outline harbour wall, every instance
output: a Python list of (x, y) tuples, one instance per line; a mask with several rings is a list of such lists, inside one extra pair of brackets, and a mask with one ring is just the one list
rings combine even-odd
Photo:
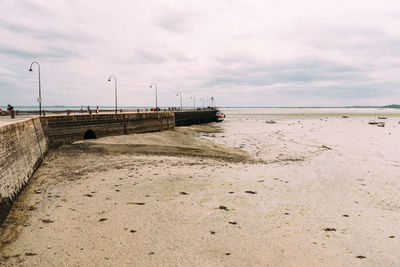
[(24, 121), (6, 125), (0, 128), (0, 221), (11, 205), (11, 202), (25, 184), (27, 183), (34, 172), (40, 165), (48, 149), (48, 143), (41, 126), (41, 121), (39, 117), (35, 117)]
[(178, 126), (187, 126), (195, 124), (207, 123), (213, 121), (215, 121), (215, 117), (216, 111), (214, 108), (213, 110), (185, 111), (180, 111), (174, 112), (175, 120), (175, 125)]
[(0, 127), (0, 222), (4, 219), (15, 197), (29, 180), (35, 171), (40, 165), (48, 150), (80, 140), (94, 138), (99, 138), (107, 136), (128, 134), (150, 132), (172, 129), (177, 126), (211, 122), (215, 120), (215, 110), (201, 110), (203, 111), (160, 112), (104, 114), (80, 115), (57, 115), (41, 117), (36, 117)]
[(52, 116), (40, 117), (44, 133), (48, 141), (50, 147), (53, 148), (66, 144), (85, 139), (95, 138), (99, 138), (107, 136), (158, 131), (175, 128), (175, 121), (173, 112), (149, 112), (147, 113), (122, 113), (112, 114), (114, 113), (85, 115)]

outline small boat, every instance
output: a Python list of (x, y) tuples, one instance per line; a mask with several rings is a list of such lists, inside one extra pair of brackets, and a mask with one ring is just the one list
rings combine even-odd
[(371, 122), (370, 120), (368, 124), (373, 125), (378, 125), (376, 124), (380, 123), (374, 120), (371, 120)]
[(266, 123), (269, 124), (274, 124), (277, 122), (273, 120), (267, 120)]
[(225, 118), (225, 114), (221, 113), (223, 112), (217, 111), (215, 116), (216, 120), (216, 122), (222, 122)]
[(380, 116), (380, 117), (377, 118), (379, 119), (386, 119), (388, 118), (384, 116)]
[(348, 116), (344, 115), (343, 114), (342, 118), (350, 118)]
[(379, 127), (385, 127), (385, 122), (380, 122), (376, 125)]

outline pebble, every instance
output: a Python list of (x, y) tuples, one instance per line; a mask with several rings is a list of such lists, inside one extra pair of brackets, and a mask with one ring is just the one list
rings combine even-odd
[(227, 211), (229, 211), (229, 209), (225, 206), (221, 205), (220, 207), (219, 205), (219, 209)]

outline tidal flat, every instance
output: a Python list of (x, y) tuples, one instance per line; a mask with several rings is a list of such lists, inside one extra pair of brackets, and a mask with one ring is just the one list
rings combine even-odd
[[(252, 115), (241, 111), (228, 117), (223, 123), (183, 127), (163, 132), (118, 136), (77, 142), (49, 152), (44, 161), (15, 203), (2, 229), (0, 259), (1, 266), (265, 266), (395, 266), (400, 264), (398, 253), (400, 246), (400, 131), (400, 116), (391, 114), (383, 128), (367, 124), (372, 112), (342, 118), (338, 113), (293, 116), (262, 114), (258, 110)], [(275, 124), (264, 123), (269, 118), (276, 120)]]

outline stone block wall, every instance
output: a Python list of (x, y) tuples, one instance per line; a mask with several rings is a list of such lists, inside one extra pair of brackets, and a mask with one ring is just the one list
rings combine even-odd
[(20, 190), (28, 181), (41, 162), (48, 149), (48, 144), (41, 126), (40, 118), (36, 117), (34, 118), (0, 127), (0, 213), (17, 194)]
[(130, 113), (108, 114), (77, 115), (53, 116), (40, 117), (45, 136), (48, 138), (48, 143), (51, 148), (60, 146), (65, 144), (69, 144), (75, 141), (83, 140), (86, 132), (90, 130), (94, 132), (97, 138), (107, 136), (157, 131), (169, 129), (175, 127), (175, 122), (173, 112), (154, 112), (152, 113)]
[(207, 123), (216, 121), (215, 120), (215, 118), (216, 110), (200, 110), (196, 111), (178, 111), (174, 112), (175, 118), (175, 125), (178, 126), (187, 126), (195, 124)]

